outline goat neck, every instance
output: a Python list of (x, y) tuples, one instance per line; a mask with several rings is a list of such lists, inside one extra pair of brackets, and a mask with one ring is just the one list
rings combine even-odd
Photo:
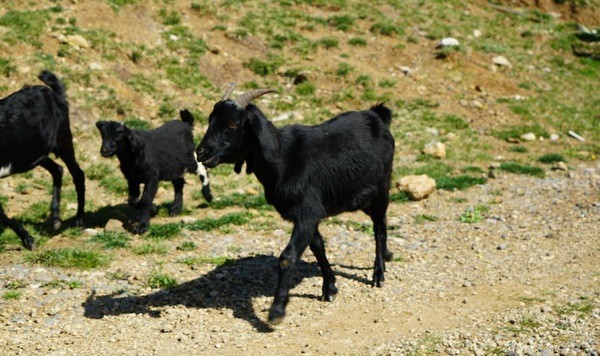
[(248, 153), (245, 159), (248, 173), (254, 172), (260, 182), (264, 185), (272, 185), (278, 179), (278, 175), (280, 171), (279, 166), (283, 164), (281, 157), (281, 144), (279, 131), (264, 115), (255, 105), (251, 104), (246, 109), (248, 126), (246, 132), (246, 139), (247, 143), (245, 148)]

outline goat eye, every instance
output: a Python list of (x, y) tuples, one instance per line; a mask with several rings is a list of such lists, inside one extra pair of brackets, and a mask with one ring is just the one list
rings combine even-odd
[(238, 127), (238, 125), (236, 123), (232, 122), (228, 124), (228, 129), (233, 130), (237, 129)]

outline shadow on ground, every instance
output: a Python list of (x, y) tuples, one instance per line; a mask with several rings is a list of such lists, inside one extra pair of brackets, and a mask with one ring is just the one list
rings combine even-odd
[[(133, 313), (143, 313), (155, 317), (160, 317), (160, 310), (155, 309), (166, 306), (181, 305), (192, 308), (207, 308), (216, 309), (227, 308), (232, 310), (234, 317), (246, 320), (259, 332), (269, 332), (274, 330), (257, 315), (252, 304), (253, 298), (264, 296), (272, 297), (275, 291), (277, 272), (276, 268), (278, 259), (273, 256), (259, 255), (251, 257), (239, 259), (225, 265), (217, 267), (200, 278), (187, 282), (172, 288), (141, 296), (127, 296), (113, 295), (97, 296), (94, 291), (83, 304), (85, 317), (99, 319), (109, 315), (119, 315)], [(320, 276), (318, 264), (301, 261), (298, 265), (296, 274), (291, 287), (297, 286), (304, 278)], [(318, 295), (307, 295), (289, 294), (293, 298), (305, 298), (318, 299)], [(320, 289), (314, 292), (320, 293)]]

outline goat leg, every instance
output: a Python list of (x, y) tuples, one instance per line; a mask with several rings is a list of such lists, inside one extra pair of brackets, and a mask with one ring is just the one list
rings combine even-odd
[(174, 197), (174, 201), (172, 205), (169, 210), (169, 216), (176, 216), (181, 212), (183, 204), (183, 194), (184, 178), (179, 178), (171, 181), (173, 185), (175, 193)]
[(10, 219), (5, 213), (1, 205), (0, 207), (0, 224), (8, 227), (12, 229), (17, 235), (21, 240), (23, 246), (28, 250), (33, 250), (35, 246), (35, 241), (33, 237), (23, 228), (24, 227), (14, 220)]
[(317, 229), (309, 246), (315, 257), (319, 265), (322, 274), (323, 280), (322, 293), (321, 300), (330, 302), (334, 301), (338, 291), (335, 285), (335, 276), (328, 260), (326, 256), (324, 242), (322, 236)]
[(303, 223), (295, 223), (290, 241), (282, 253), (279, 258), (278, 271), (278, 282), (273, 303), (269, 311), (268, 318), (268, 322), (272, 324), (279, 324), (283, 319), (285, 315), (285, 309), (289, 301), (289, 293), (292, 277), (295, 270), (296, 264), (302, 254), (312, 240), (314, 232), (318, 223), (311, 224)]
[(148, 230), (150, 217), (152, 213), (153, 207), (153, 201), (157, 191), (158, 187), (158, 177), (156, 177), (151, 180), (145, 184), (144, 190), (139, 203), (140, 211), (140, 215), (139, 220), (137, 225), (134, 229), (134, 232), (138, 234), (142, 234)]
[(47, 157), (40, 162), (40, 166), (44, 168), (52, 175), (53, 183), (53, 191), (51, 205), (50, 207), (51, 213), (50, 223), (53, 230), (57, 230), (61, 227), (61, 222), (59, 213), (61, 193), (62, 180), (63, 172), (63, 168), (51, 159)]

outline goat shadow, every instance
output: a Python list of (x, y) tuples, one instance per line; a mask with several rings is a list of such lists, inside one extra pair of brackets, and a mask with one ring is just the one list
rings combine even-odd
[[(83, 304), (85, 317), (89, 318), (100, 319), (107, 315), (115, 315), (144, 313), (154, 317), (160, 317), (162, 311), (154, 309), (166, 306), (181, 305), (190, 308), (207, 308), (216, 309), (227, 308), (232, 310), (234, 317), (242, 319), (250, 323), (258, 332), (273, 332), (272, 328), (259, 317), (254, 310), (252, 303), (253, 298), (264, 296), (271, 297), (275, 294), (278, 260), (275, 256), (259, 255), (251, 257), (242, 258), (218, 267), (201, 277), (179, 285), (175, 287), (140, 296), (120, 296), (116, 294), (99, 296), (93, 291)], [(297, 265), (297, 270), (292, 282), (292, 288), (297, 286), (303, 279), (322, 275), (316, 262), (310, 263), (301, 260)], [(298, 297), (314, 299), (318, 299), (318, 295), (304, 294), (290, 294), (290, 297)]]

